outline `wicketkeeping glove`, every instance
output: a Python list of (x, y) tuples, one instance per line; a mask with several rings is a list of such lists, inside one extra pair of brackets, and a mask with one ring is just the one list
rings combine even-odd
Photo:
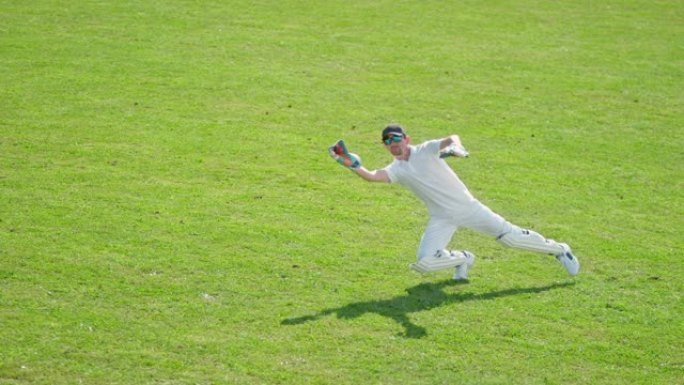
[(345, 167), (349, 169), (355, 169), (361, 166), (361, 159), (358, 155), (349, 152), (343, 140), (338, 140), (335, 144), (329, 147), (329, 153), (332, 158)]
[(452, 144), (440, 152), (440, 158), (445, 158), (453, 156), (456, 157), (461, 157), (466, 158), (470, 155), (469, 154), (462, 146), (458, 146), (454, 144)]

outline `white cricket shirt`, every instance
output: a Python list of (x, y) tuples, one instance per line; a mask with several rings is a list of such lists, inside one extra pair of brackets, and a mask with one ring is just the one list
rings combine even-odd
[(431, 140), (416, 146), (410, 146), (410, 156), (408, 161), (398, 160), (396, 159), (384, 169), (387, 173), (391, 183), (397, 183), (406, 187), (425, 203), (431, 216), (458, 216), (470, 214), (479, 207), (479, 202), (474, 198), (465, 185), (448, 165), (444, 159), (439, 158), (440, 140)]

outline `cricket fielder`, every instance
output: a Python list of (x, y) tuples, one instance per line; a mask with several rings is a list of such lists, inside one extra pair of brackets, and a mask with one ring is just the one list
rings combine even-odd
[(341, 164), (354, 172), (366, 181), (374, 182), (397, 183), (406, 187), (426, 204), (430, 218), (419, 245), (417, 253), (417, 262), (410, 266), (415, 270), (423, 273), (455, 267), (454, 280), (467, 280), (469, 269), (474, 265), (475, 255), (467, 251), (446, 250), (448, 243), (459, 228), (469, 228), (489, 235), (505, 246), (552, 255), (561, 263), (570, 275), (575, 276), (581, 266), (568, 245), (548, 239), (534, 231), (521, 228), (509, 222), (476, 199), (443, 158), (448, 156), (467, 157), (468, 153), (456, 134), (442, 139), (432, 140), (414, 146), (403, 128), (393, 123), (382, 130), (382, 141), (385, 147), (394, 157), (394, 161), (384, 168), (371, 171), (362, 166), (360, 157), (348, 151), (342, 140), (329, 148), (330, 155)]

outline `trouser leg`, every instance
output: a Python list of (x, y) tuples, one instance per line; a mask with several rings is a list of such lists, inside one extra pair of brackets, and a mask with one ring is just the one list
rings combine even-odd
[(555, 255), (559, 255), (565, 251), (563, 247), (557, 242), (551, 239), (548, 239), (536, 232), (531, 230), (521, 228), (517, 226), (513, 225), (511, 231), (500, 235), (497, 239), (500, 243), (507, 246), (530, 251)]
[(419, 260), (424, 257), (431, 257), (445, 249), (456, 231), (457, 231), (458, 227), (454, 222), (443, 218), (431, 218), (421, 238), (417, 253), (417, 259)]
[(464, 222), (464, 226), (490, 235), (496, 237), (497, 241), (506, 246), (536, 252), (557, 255), (564, 252), (564, 248), (554, 240), (548, 239), (533, 230), (524, 229), (510, 223), (487, 207), (481, 204), (480, 208), (476, 213), (472, 215)]

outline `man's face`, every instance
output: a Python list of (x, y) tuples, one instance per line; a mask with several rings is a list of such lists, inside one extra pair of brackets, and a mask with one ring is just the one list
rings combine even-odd
[(395, 157), (401, 156), (405, 154), (408, 148), (408, 141), (407, 137), (401, 134), (395, 134), (391, 133), (382, 138), (386, 149)]

